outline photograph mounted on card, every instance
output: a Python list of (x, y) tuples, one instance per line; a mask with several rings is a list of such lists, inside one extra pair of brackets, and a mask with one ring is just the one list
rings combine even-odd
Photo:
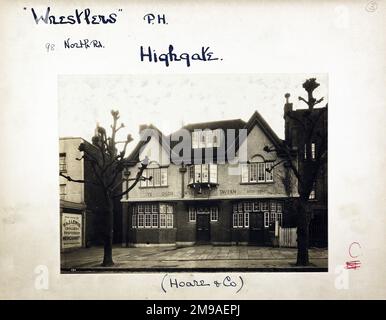
[(60, 206), (61, 236), (61, 272), (66, 273), (97, 272), (218, 272), (231, 271), (254, 272), (328, 272), (327, 147), (327, 132), (328, 78), (326, 74), (197, 74), (193, 75), (62, 75), (58, 77)]

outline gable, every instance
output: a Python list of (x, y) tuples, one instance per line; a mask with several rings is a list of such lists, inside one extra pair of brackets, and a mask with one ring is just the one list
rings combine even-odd
[(161, 144), (166, 142), (165, 139), (160, 139), (160, 137), (156, 135), (152, 135), (149, 140), (140, 147), (138, 155), (139, 159), (139, 161), (143, 160), (146, 156), (148, 157), (150, 162), (155, 162), (162, 166), (165, 165), (169, 165), (170, 163), (169, 154), (167, 151), (168, 147)]
[[(280, 150), (283, 142), (276, 134), (271, 128), (261, 115), (256, 111), (255, 111), (248, 122), (246, 124), (244, 128), (247, 130), (247, 134), (240, 134), (239, 148), (237, 150), (237, 155), (240, 157), (242, 153), (247, 153), (247, 160), (249, 160), (254, 156), (259, 155), (267, 160), (274, 160), (276, 157), (276, 152), (267, 153), (263, 150), (265, 146), (273, 147), (277, 150)], [(246, 161), (241, 158), (240, 161)]]
[(246, 148), (247, 160), (249, 161), (254, 157), (259, 156), (267, 160), (274, 160), (276, 157), (276, 153), (268, 153), (263, 150), (266, 145), (271, 146), (272, 142), (270, 138), (266, 135), (260, 127), (257, 124), (252, 127), (247, 136), (247, 139), (243, 141), (239, 149), (239, 152), (243, 152), (244, 148)]

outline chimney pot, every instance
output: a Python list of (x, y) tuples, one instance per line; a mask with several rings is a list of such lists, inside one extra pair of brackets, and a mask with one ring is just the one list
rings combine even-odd
[(288, 93), (286, 93), (284, 97), (286, 98), (286, 102), (284, 106), (284, 116), (289, 112), (293, 111), (293, 104), (289, 102), (290, 94)]

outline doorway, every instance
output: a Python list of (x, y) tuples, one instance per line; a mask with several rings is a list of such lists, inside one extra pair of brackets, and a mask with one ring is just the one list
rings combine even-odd
[(198, 244), (206, 244), (210, 242), (210, 215), (208, 214), (197, 214), (197, 220), (196, 224), (197, 228), (197, 235), (196, 239)]
[(260, 246), (264, 245), (264, 214), (261, 212), (251, 212), (250, 214), (250, 218), (249, 243), (253, 245), (257, 245)]

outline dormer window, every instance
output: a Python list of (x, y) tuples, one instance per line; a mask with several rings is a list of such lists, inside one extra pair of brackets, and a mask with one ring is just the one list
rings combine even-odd
[(203, 132), (200, 137), (200, 145), (202, 146), (206, 146), (206, 143), (208, 139), (206, 139), (206, 133), (208, 132)]
[(193, 149), (202, 148), (208, 148), (219, 147), (220, 145), (220, 139), (221, 129), (211, 130), (208, 129), (204, 130), (194, 130), (192, 133), (192, 147)]
[(213, 144), (214, 146), (218, 146), (218, 136), (217, 135), (213, 135)]

